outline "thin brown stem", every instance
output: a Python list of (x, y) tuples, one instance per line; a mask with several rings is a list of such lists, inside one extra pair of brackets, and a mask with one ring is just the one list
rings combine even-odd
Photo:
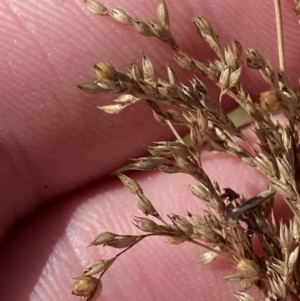
[[(218, 254), (218, 256), (225, 258), (231, 262), (231, 263), (235, 264), (235, 262), (222, 252), (218, 251), (211, 247), (207, 245), (193, 239), (188, 239), (187, 241), (191, 243), (195, 244), (208, 250), (214, 253)], [(232, 251), (231, 249), (230, 251)]]
[[(118, 258), (124, 253), (140, 242), (140, 241), (149, 236), (153, 236), (155, 234), (145, 234), (147, 235), (142, 235), (138, 237), (135, 241), (126, 248), (120, 252), (116, 255), (114, 261)], [(99, 279), (101, 279), (105, 273), (112, 264), (111, 264), (106, 268), (105, 268), (99, 276)]]
[(183, 144), (185, 144), (185, 143), (174, 127), (172, 123), (168, 120), (165, 120), (165, 121), (175, 136), (178, 141)]
[(277, 39), (278, 46), (279, 64), (280, 70), (284, 72), (285, 70), (285, 65), (284, 46), (283, 30), (282, 21), (282, 17), (280, 0), (274, 0), (275, 13), (276, 17), (276, 21)]

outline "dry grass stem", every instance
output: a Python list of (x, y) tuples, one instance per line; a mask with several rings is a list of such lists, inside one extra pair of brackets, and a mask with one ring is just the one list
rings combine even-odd
[(274, 4), (276, 17), (277, 35), (278, 43), (279, 65), (280, 70), (285, 71), (285, 66), (284, 47), (284, 39), (283, 35), (282, 18), (281, 9), (280, 0), (274, 0)]
[[(94, 65), (95, 81), (79, 84), (79, 88), (88, 93), (110, 93), (117, 96), (112, 103), (98, 107), (109, 114), (116, 114), (138, 102), (144, 102), (152, 112), (157, 121), (168, 126), (175, 136), (176, 141), (162, 141), (147, 147), (148, 155), (134, 160), (118, 173), (118, 177), (134, 197), (137, 207), (142, 215), (133, 217), (133, 223), (143, 234), (137, 235), (102, 232), (95, 237), (90, 246), (106, 246), (122, 250), (115, 256), (108, 259), (97, 259), (86, 267), (75, 282), (73, 293), (86, 301), (96, 300), (102, 289), (102, 278), (105, 273), (123, 253), (128, 251), (146, 238), (161, 236), (170, 244), (191, 243), (206, 250), (198, 264), (206, 264), (222, 256), (230, 261), (236, 270), (234, 274), (224, 277), (226, 281), (240, 284), (240, 291), (235, 295), (239, 301), (255, 301), (247, 290), (255, 285), (261, 293), (261, 300), (300, 300), (300, 264), (299, 254), (300, 232), (300, 152), (298, 132), (300, 128), (300, 91), (292, 87), (285, 72), (282, 20), (279, 0), (274, 0), (278, 38), (279, 65), (277, 70), (260, 52), (253, 48), (246, 50), (246, 61), (243, 63), (243, 48), (240, 42), (234, 39), (226, 48), (222, 45), (212, 25), (201, 15), (192, 19), (200, 38), (204, 39), (215, 54), (215, 60), (203, 62), (183, 51), (172, 33), (168, 9), (164, 0), (158, 4), (156, 18), (149, 22), (137, 19), (122, 9), (108, 8), (93, 0), (85, 0), (89, 9), (100, 16), (104, 16), (124, 25), (130, 26), (142, 35), (156, 38), (169, 46), (174, 53), (174, 60), (180, 67), (194, 72), (189, 85), (184, 85), (170, 65), (166, 65), (166, 80), (159, 77), (154, 64), (148, 56), (142, 55), (140, 63), (133, 63), (127, 68), (119, 70), (112, 63), (105, 60)], [(142, 187), (134, 180), (123, 173), (127, 170), (151, 171), (155, 169), (168, 174), (183, 173), (191, 176), (190, 192), (207, 207), (202, 213), (188, 213), (186, 217), (175, 214), (163, 217), (144, 193)], [(204, 149), (219, 153), (230, 154), (265, 175), (270, 184), (265, 190), (247, 199), (229, 187), (220, 188), (218, 183), (208, 176), (202, 166), (201, 155)], [(234, 99), (252, 119), (251, 123), (259, 144), (252, 144), (222, 109), (221, 102), (225, 94)], [(247, 66), (258, 71), (269, 86), (268, 91), (261, 91), (260, 103), (255, 103), (241, 81), (242, 72)], [(288, 224), (276, 223), (273, 211), (275, 194), (281, 196), (292, 212), (292, 216)], [(213, 100), (201, 78), (204, 77), (212, 81), (220, 90), (219, 101)], [(181, 138), (176, 129), (177, 124), (189, 129), (189, 142)], [(265, 256), (259, 255), (253, 243), (253, 237), (257, 238)], [(279, 123), (273, 114), (281, 111), (285, 118), (285, 123)], [(300, 2), (296, 0), (295, 14), (300, 20)]]

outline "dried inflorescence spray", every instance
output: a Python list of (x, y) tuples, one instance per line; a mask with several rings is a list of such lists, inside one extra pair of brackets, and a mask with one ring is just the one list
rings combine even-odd
[[(200, 260), (199, 264), (206, 264), (220, 256), (227, 258), (236, 268), (236, 273), (224, 279), (230, 282), (238, 282), (242, 288), (235, 296), (241, 301), (251, 301), (255, 299), (245, 292), (253, 286), (259, 287), (263, 300), (300, 300), (299, 244), (300, 230), (300, 154), (298, 136), (300, 113), (299, 107), (300, 95), (299, 91), (292, 88), (284, 70), (284, 58), (283, 35), (279, 0), (274, 0), (278, 38), (279, 72), (257, 51), (251, 48), (247, 52), (246, 63), (249, 68), (258, 70), (264, 80), (270, 87), (268, 91), (262, 91), (260, 99), (261, 105), (254, 102), (241, 81), (241, 56), (243, 52), (242, 46), (237, 40), (233, 40), (231, 46), (223, 48), (213, 28), (207, 20), (199, 16), (194, 18), (193, 22), (199, 35), (204, 39), (215, 53), (215, 61), (201, 62), (181, 49), (171, 31), (167, 4), (162, 0), (157, 9), (157, 19), (148, 23), (133, 17), (122, 9), (109, 9), (93, 0), (87, 0), (86, 4), (90, 10), (99, 15), (111, 17), (120, 23), (131, 26), (142, 35), (155, 37), (170, 46), (174, 53), (174, 59), (178, 65), (185, 69), (192, 70), (194, 74), (189, 86), (182, 84), (170, 66), (166, 66), (167, 81), (157, 75), (154, 65), (146, 55), (142, 56), (141, 64), (133, 63), (128, 69), (118, 70), (107, 60), (94, 65), (96, 79), (92, 82), (80, 84), (79, 88), (90, 93), (108, 93), (121, 94), (112, 104), (104, 105), (99, 108), (110, 114), (119, 113), (128, 106), (143, 101), (153, 112), (154, 116), (158, 121), (168, 125), (176, 137), (176, 141), (163, 141), (147, 148), (149, 155), (135, 160), (122, 169), (117, 176), (135, 197), (137, 207), (145, 216), (133, 218), (133, 223), (144, 234), (136, 235), (127, 235), (105, 232), (99, 233), (89, 245), (94, 246), (107, 246), (122, 250), (115, 256), (108, 259), (98, 259), (87, 266), (76, 280), (72, 293), (87, 301), (95, 301), (101, 293), (103, 275), (121, 255), (129, 250), (145, 238), (156, 236), (165, 237), (170, 244), (192, 243), (207, 250)], [(123, 173), (127, 170), (140, 170), (144, 171), (157, 170), (168, 174), (181, 173), (189, 174), (195, 182), (189, 185), (191, 191), (207, 208), (204, 212), (197, 214), (189, 212), (186, 217), (175, 214), (163, 218), (147, 197), (138, 183)], [(224, 193), (215, 181), (211, 180), (202, 167), (201, 158), (202, 150), (208, 148), (214, 152), (231, 154), (262, 173), (269, 179), (269, 188), (247, 200), (230, 188), (224, 188)], [(233, 98), (237, 103), (252, 118), (252, 126), (259, 142), (260, 148), (250, 143), (248, 139), (215, 101), (210, 96), (205, 85), (199, 78), (197, 74), (203, 75), (216, 84), (220, 90), (220, 101), (225, 94)], [(273, 213), (274, 199), (275, 192), (282, 196), (294, 215), (288, 225), (276, 223)], [(176, 131), (174, 124), (183, 125), (189, 129), (189, 139), (183, 139)], [(257, 237), (266, 256), (261, 257), (253, 247), (252, 236)], [(282, 111), (286, 119), (284, 126), (273, 119), (272, 113)], [(300, 20), (300, 1), (296, 0), (296, 14)], [(232, 257), (224, 256), (229, 252), (233, 253)]]

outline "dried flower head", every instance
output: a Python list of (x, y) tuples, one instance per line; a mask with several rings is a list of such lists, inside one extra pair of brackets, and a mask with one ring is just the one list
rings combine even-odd
[[(166, 44), (174, 51), (174, 60), (181, 67), (194, 73), (189, 85), (183, 84), (169, 64), (166, 65), (166, 79), (159, 77), (154, 64), (149, 57), (143, 54), (140, 63), (134, 63), (128, 68), (119, 70), (110, 62), (104, 60), (94, 65), (95, 81), (78, 85), (84, 92), (121, 94), (111, 104), (98, 107), (109, 114), (116, 114), (137, 102), (144, 102), (153, 113), (156, 120), (168, 126), (175, 136), (175, 141), (163, 141), (147, 147), (148, 156), (136, 159), (116, 173), (126, 188), (134, 195), (137, 207), (144, 216), (133, 217), (133, 225), (143, 232), (138, 235), (126, 235), (103, 231), (95, 237), (89, 246), (107, 246), (122, 250), (112, 258), (95, 260), (83, 270), (83, 275), (77, 278), (72, 292), (86, 301), (94, 301), (102, 290), (102, 277), (118, 258), (145, 238), (156, 236), (164, 237), (170, 244), (190, 243), (205, 249), (206, 253), (199, 259), (199, 264), (206, 264), (222, 256), (232, 263), (236, 270), (235, 274), (225, 277), (226, 281), (240, 283), (240, 290), (235, 296), (241, 301), (255, 301), (246, 291), (255, 285), (261, 293), (261, 300), (300, 300), (300, 262), (299, 255), (300, 233), (300, 151), (299, 143), (300, 115), (300, 91), (292, 88), (285, 72), (284, 51), (280, 1), (274, 0), (278, 39), (279, 67), (275, 69), (263, 54), (252, 48), (246, 52), (246, 63), (242, 63), (243, 46), (235, 38), (229, 46), (223, 47), (212, 25), (202, 16), (195, 16), (193, 22), (200, 37), (205, 40), (215, 54), (215, 59), (203, 63), (182, 50), (172, 33), (168, 9), (164, 0), (159, 3), (157, 9), (157, 18), (149, 22), (137, 19), (124, 10), (117, 8), (109, 9), (94, 0), (85, 0), (89, 9), (100, 16), (110, 17), (121, 24), (130, 26), (142, 35), (154, 37)], [(206, 206), (206, 210), (199, 213), (188, 212), (186, 216), (174, 214), (162, 217), (136, 181), (124, 174), (128, 170), (148, 171), (157, 170), (167, 174), (182, 173), (190, 175), (194, 182), (189, 184), (190, 192)], [(204, 149), (233, 156), (265, 175), (269, 182), (267, 189), (247, 199), (229, 187), (221, 189), (218, 183), (208, 176), (202, 166), (201, 155)], [(234, 99), (250, 120), (260, 146), (252, 144), (233, 120), (222, 109), (220, 104), (225, 94)], [(241, 82), (243, 65), (256, 70), (269, 87), (267, 91), (260, 91), (260, 105), (254, 101)], [(273, 210), (275, 193), (281, 195), (293, 215), (288, 224), (276, 222)], [(210, 96), (201, 76), (210, 79), (220, 90), (219, 103)], [(188, 137), (182, 138), (173, 125), (182, 125), (190, 131)], [(287, 121), (281, 124), (271, 115), (279, 110)], [(264, 255), (258, 254), (253, 237), (258, 240)], [(296, 0), (296, 17), (300, 19), (300, 1)]]

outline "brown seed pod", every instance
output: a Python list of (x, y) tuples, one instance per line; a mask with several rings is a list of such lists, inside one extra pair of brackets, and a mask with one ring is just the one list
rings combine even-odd
[(97, 299), (101, 292), (102, 288), (102, 284), (101, 280), (98, 279), (90, 276), (79, 276), (76, 280), (72, 293), (73, 294), (80, 297), (84, 301), (94, 301)]
[(280, 103), (282, 99), (281, 96), (280, 92), (276, 90), (267, 90), (269, 91), (265, 91), (260, 94), (260, 103), (262, 108), (269, 111), (275, 111), (279, 110), (281, 105)]

